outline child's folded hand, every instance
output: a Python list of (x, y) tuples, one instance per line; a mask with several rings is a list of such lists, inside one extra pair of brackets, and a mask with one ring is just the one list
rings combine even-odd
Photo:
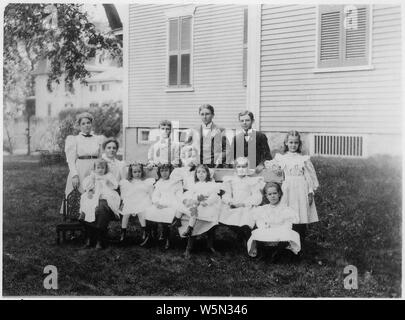
[(314, 197), (313, 193), (309, 193), (308, 196), (308, 200), (310, 207), (312, 205), (313, 201), (313, 195)]
[(201, 194), (202, 195), (198, 195), (197, 197), (197, 201), (201, 202), (207, 200), (208, 197)]
[(95, 190), (89, 190), (87, 193), (87, 197), (88, 199), (92, 199), (95, 192), (93, 191)]

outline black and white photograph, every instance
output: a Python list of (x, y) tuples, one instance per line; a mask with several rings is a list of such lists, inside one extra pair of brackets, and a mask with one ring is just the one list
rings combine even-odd
[[(263, 298), (402, 299), (402, 164), (404, 8), (399, 1), (388, 2), (319, 1), (315, 3), (278, 1), (141, 1), (135, 2), (2, 2), (3, 98), (2, 129), (2, 298), (81, 298), (216, 299), (221, 300)], [(247, 305), (238, 305), (224, 314), (248, 315)], [(165, 306), (154, 313), (172, 315)]]

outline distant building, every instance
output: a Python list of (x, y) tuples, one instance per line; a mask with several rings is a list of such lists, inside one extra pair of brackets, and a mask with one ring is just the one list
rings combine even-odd
[(82, 84), (77, 80), (71, 89), (65, 84), (63, 77), (60, 80), (60, 85), (52, 83), (52, 91), (48, 90), (47, 83), (49, 66), (46, 61), (42, 61), (38, 66), (34, 73), (35, 77), (35, 88), (36, 110), (35, 114), (37, 118), (56, 117), (61, 110), (68, 108), (84, 108), (100, 106), (116, 103), (122, 103), (123, 85), (123, 76), (122, 68), (112, 67), (101, 65), (87, 65), (86, 68), (90, 73), (91, 77), (87, 79), (88, 85)]

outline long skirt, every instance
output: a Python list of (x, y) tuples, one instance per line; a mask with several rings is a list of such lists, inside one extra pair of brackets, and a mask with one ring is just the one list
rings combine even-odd
[(305, 176), (287, 176), (282, 186), (283, 196), (281, 201), (285, 203), (289, 207), (293, 209), (298, 213), (299, 219), (299, 224), (304, 224), (311, 223), (319, 221), (316, 208), (314, 200), (311, 206), (309, 205), (308, 196), (308, 185), (304, 177)]
[[(78, 190), (82, 193), (84, 192), (82, 184), (83, 184), (84, 178), (86, 178), (90, 173), (94, 166), (94, 163), (96, 159), (77, 159), (76, 162), (76, 166), (80, 183)], [(70, 172), (69, 172), (65, 188), (65, 197), (67, 197), (73, 189), (72, 180), (72, 176)], [(61, 215), (63, 212), (63, 201), (62, 204), (60, 211)]]

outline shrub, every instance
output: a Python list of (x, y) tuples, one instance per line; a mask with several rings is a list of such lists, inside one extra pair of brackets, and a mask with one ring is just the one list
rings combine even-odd
[(61, 111), (59, 114), (59, 123), (58, 143), (60, 150), (64, 150), (65, 140), (68, 135), (76, 135), (80, 130), (76, 124), (76, 117), (79, 113), (86, 112), (90, 112), (94, 118), (93, 126), (95, 134), (101, 134), (107, 137), (118, 137), (122, 131), (122, 107), (116, 104), (112, 104), (110, 105), (101, 107), (83, 108), (73, 108)]
[(366, 264), (371, 253), (380, 250), (401, 248), (401, 209), (402, 205), (401, 176), (401, 159), (387, 156), (380, 156), (367, 159), (348, 159), (314, 158), (313, 162), (319, 178), (320, 187), (315, 197), (320, 222), (312, 226), (309, 238), (314, 241), (320, 242), (344, 255), (345, 258), (358, 264), (358, 266)]

